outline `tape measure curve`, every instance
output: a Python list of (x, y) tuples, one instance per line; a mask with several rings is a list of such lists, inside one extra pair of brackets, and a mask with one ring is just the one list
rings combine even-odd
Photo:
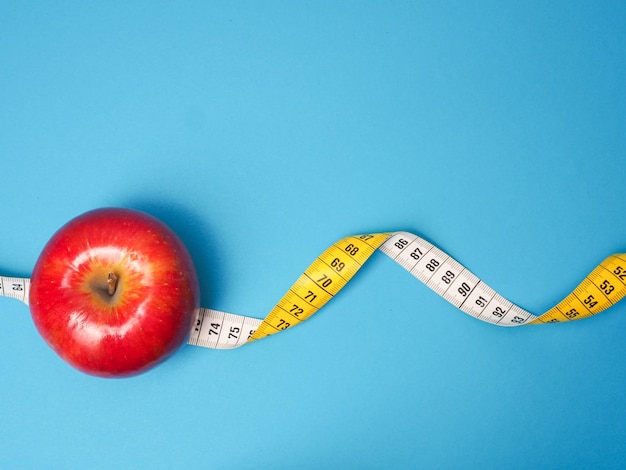
[[(518, 326), (569, 321), (590, 317), (614, 305), (626, 296), (626, 254), (614, 254), (602, 261), (573, 291), (554, 307), (538, 316), (525, 310), (498, 293), (460, 263), (435, 245), (414, 234), (404, 231), (358, 235), (344, 238), (332, 245), (314, 260), (268, 314), (262, 319), (205, 308), (196, 311), (187, 344), (216, 349), (232, 349), (292, 327), (311, 317), (346, 285), (377, 249), (384, 253), (435, 292), (460, 310), (480, 320), (500, 326)], [(28, 278), (0, 277), (0, 295), (14, 298), (28, 304), (30, 282)]]

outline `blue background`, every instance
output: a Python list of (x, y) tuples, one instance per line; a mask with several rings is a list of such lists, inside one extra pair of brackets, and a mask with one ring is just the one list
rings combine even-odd
[[(262, 318), (310, 262), (329, 245), (348, 234), (405, 229), (420, 234), (452, 254), (503, 295), (538, 314), (564, 297), (606, 255), (625, 250), (626, 146), (626, 4), (591, 0), (540, 2), (176, 2), (4, 2), (0, 3), (0, 269), (4, 275), (29, 276), (41, 248), (56, 229), (75, 215), (99, 206), (128, 206), (148, 211), (171, 225), (189, 246), (200, 273), (204, 306)], [(485, 324), (459, 312), (379, 252), (346, 289), (310, 321), (280, 335), (228, 352), (186, 346), (159, 368), (130, 380), (103, 380), (84, 375), (63, 364), (38, 335), (23, 303), (0, 298), (0, 466), (8, 468), (355, 468), (619, 468), (626, 457), (626, 304), (591, 319), (553, 326), (506, 329)]]

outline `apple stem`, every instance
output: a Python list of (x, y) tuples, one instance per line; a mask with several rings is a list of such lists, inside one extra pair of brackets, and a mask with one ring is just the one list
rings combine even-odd
[(107, 292), (109, 296), (113, 296), (115, 293), (117, 287), (117, 283), (118, 279), (117, 275), (112, 272), (108, 274), (107, 278), (107, 282), (108, 288)]

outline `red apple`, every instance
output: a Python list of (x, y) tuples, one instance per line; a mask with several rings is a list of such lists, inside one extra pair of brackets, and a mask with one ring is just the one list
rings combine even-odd
[(104, 208), (88, 212), (73, 219), (55, 233), (43, 250), (32, 272), (29, 303), (33, 320), (42, 337), (62, 359), (83, 372), (101, 377), (124, 377), (139, 374), (162, 362), (184, 343), (190, 330), (194, 310), (199, 307), (199, 289), (196, 272), (191, 257), (181, 241), (170, 228), (152, 216), (135, 210), (116, 208)]

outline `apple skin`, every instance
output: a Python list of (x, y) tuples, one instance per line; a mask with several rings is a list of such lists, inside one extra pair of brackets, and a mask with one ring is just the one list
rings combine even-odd
[[(29, 302), (33, 321), (38, 331), (52, 349), (69, 364), (85, 373), (102, 377), (127, 377), (143, 373), (166, 359), (184, 343), (189, 333), (194, 312), (199, 306), (199, 287), (195, 267), (185, 246), (172, 230), (159, 220), (145, 213), (130, 209), (116, 208), (102, 208), (85, 213), (70, 221), (56, 232), (45, 246), (33, 270)], [(114, 274), (114, 294), (110, 289), (109, 273)]]

